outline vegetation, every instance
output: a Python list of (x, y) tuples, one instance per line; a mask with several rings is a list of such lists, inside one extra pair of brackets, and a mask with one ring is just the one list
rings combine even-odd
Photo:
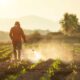
[(37, 31), (35, 31), (31, 34), (26, 36), (27, 41), (28, 43), (32, 43), (37, 42), (41, 40), (43, 36), (36, 30)]
[[(0, 80), (18, 80), (19, 77), (25, 74), (29, 74), (29, 72), (32, 72), (33, 74), (34, 75), (33, 71), (34, 73), (37, 69), (39, 73), (41, 71), (43, 71), (46, 73), (42, 74), (41, 72), (42, 76), (41, 75), (40, 80), (44, 80), (45, 77), (45, 80), (47, 80), (48, 77), (48, 80), (50, 79), (50, 76), (48, 76), (53, 74), (51, 70), (51, 69), (55, 70), (53, 69), (58, 69), (59, 65), (58, 64), (58, 60), (57, 60), (53, 63), (54, 62), (50, 60), (46, 62), (42, 62), (33, 64), (33, 63), (26, 61), (18, 62), (12, 61), (11, 63), (10, 58), (12, 57), (8, 55), (8, 52), (9, 51), (11, 51), (12, 47), (11, 49), (10, 45), (6, 45), (5, 47), (5, 43), (4, 46), (3, 44), (1, 48), (0, 46), (0, 58), (1, 60), (0, 61), (2, 60), (2, 62), (0, 62), (0, 75)], [(37, 79), (33, 79), (36, 78), (34, 76), (29, 78), (33, 78), (31, 80), (39, 80)], [(35, 76), (37, 75), (37, 71), (35, 74)], [(9, 53), (11, 55), (12, 55), (12, 51), (11, 53)], [(5, 57), (3, 56), (2, 55), (2, 54), (6, 56)], [(7, 57), (6, 58), (6, 59), (3, 58)], [(20, 79), (22, 80), (21, 77)], [(41, 66), (41, 70), (40, 68)], [(31, 76), (30, 74), (29, 76)], [(26, 80), (26, 78), (24, 79)], [(31, 79), (27, 79), (29, 80)]]
[[(73, 73), (73, 76), (72, 77), (70, 80), (74, 80), (72, 79), (73, 77), (74, 79), (75, 80), (76, 80), (76, 78), (74, 74), (78, 70), (78, 66), (73, 64), (67, 64), (67, 66), (64, 62), (63, 64), (60, 60), (52, 60), (50, 59), (46, 61), (42, 61), (38, 63), (34, 63), (34, 64), (30, 62), (26, 61), (20, 61), (22, 62), (16, 61), (18, 62), (12, 61), (10, 61), (10, 59), (12, 54), (11, 50), (12, 52), (12, 46), (9, 44), (0, 44), (1, 45), (0, 50), (0, 80), (26, 80), (28, 77), (28, 80), (31, 80), (29, 79), (33, 80), (65, 80), (67, 75), (71, 75), (69, 74)], [(73, 50), (73, 52), (80, 53), (80, 47), (78, 45), (74, 45)], [(61, 79), (60, 78), (60, 76), (62, 76)], [(68, 48), (70, 45), (69, 43)], [(65, 79), (62, 78), (65, 77)], [(34, 46), (33, 44), (32, 46)], [(11, 55), (8, 55), (9, 54)], [(3, 55), (5, 56), (2, 56)]]
[(77, 31), (77, 30), (79, 26), (79, 24), (77, 16), (74, 14), (70, 14), (66, 13), (65, 12), (64, 17), (60, 22), (61, 26), (62, 24), (62, 29), (64, 33), (70, 35), (72, 32)]
[[(41, 50), (40, 46), (41, 44), (41, 47), (45, 49), (47, 52), (48, 50), (46, 49), (50, 48), (51, 48), (52, 55), (55, 52), (62, 50), (62, 51), (65, 55), (69, 53), (67, 52), (70, 51), (69, 54), (70, 52), (73, 56), (73, 61), (70, 63), (65, 63), (60, 60), (61, 59), (55, 60), (49, 59), (46, 61), (42, 61), (42, 60), (38, 63), (33, 63), (30, 61), (16, 61), (12, 60), (12, 53), (13, 55), (12, 47), (10, 43), (11, 42), (5, 43), (0, 43), (0, 80), (80, 80), (80, 75), (79, 77), (80, 71), (80, 61), (79, 57), (80, 53), (80, 39), (78, 35), (78, 37), (74, 36), (73, 37), (65, 36), (60, 32), (49, 32), (45, 34), (47, 35), (43, 35), (38, 31), (34, 31), (32, 34), (26, 35), (27, 40), (27, 44), (26, 42), (24, 46), (27, 50), (27, 48), (32, 49), (32, 48), (36, 49), (40, 48)], [(75, 14), (70, 14), (66, 13), (60, 23), (61, 23), (63, 31), (63, 33), (67, 35), (71, 35), (73, 32), (77, 32), (78, 31), (79, 33), (80, 28), (79, 21), (78, 23), (78, 19)], [(78, 61), (75, 60), (78, 59), (79, 59)], [(44, 45), (49, 44), (46, 46)], [(50, 44), (51, 47), (49, 47)], [(59, 48), (58, 46), (59, 44)], [(56, 47), (56, 51), (55, 49)], [(48, 48), (47, 47), (48, 45)]]

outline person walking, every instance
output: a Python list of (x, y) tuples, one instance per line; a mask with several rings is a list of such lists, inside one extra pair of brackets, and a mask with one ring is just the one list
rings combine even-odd
[(26, 41), (25, 35), (22, 28), (21, 27), (19, 22), (17, 20), (14, 25), (11, 29), (9, 35), (12, 41), (13, 47), (14, 56), (15, 60), (21, 60), (21, 56), (22, 44), (22, 39), (25, 43)]

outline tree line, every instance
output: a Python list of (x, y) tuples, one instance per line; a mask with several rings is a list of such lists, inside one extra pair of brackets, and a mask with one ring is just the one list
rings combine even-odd
[(30, 43), (39, 41), (45, 38), (46, 39), (50, 39), (54, 36), (56, 36), (60, 34), (61, 35), (62, 34), (70, 36), (71, 35), (76, 32), (80, 32), (80, 25), (79, 20), (75, 14), (73, 14), (65, 13), (63, 17), (60, 21), (61, 27), (61, 31), (59, 32), (50, 32), (50, 31), (45, 35), (41, 35), (38, 30), (35, 31), (31, 34), (26, 36), (27, 38), (28, 44), (30, 41)]
[(65, 13), (63, 17), (64, 18), (60, 20), (61, 28), (62, 32), (67, 35), (70, 35), (74, 32), (79, 32), (80, 30), (80, 25), (79, 20), (75, 14), (73, 14)]

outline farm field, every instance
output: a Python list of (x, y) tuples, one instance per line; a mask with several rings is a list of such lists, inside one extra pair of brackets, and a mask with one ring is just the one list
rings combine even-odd
[[(22, 57), (22, 61), (17, 61), (13, 60), (13, 56), (12, 45), (10, 44), (0, 44), (0, 80), (79, 80), (80, 78), (79, 74), (80, 74), (80, 44), (78, 40), (73, 40), (71, 43), (71, 40), (62, 40), (54, 39), (52, 40), (43, 40), (35, 43), (27, 44), (28, 43), (24, 44), (23, 43)], [(40, 54), (36, 56), (31, 56), (35, 53), (32, 52), (32, 49), (38, 53), (36, 54)], [(37, 60), (34, 59), (37, 58)]]

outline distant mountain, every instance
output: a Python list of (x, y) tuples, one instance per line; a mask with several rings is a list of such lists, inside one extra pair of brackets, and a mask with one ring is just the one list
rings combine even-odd
[(48, 33), (50, 30), (53, 31), (57, 31), (56, 27), (59, 26), (58, 22), (55, 22), (41, 17), (35, 16), (24, 16), (26, 17), (22, 17), (17, 19), (1, 19), (0, 17), (0, 41), (9, 41), (10, 40), (9, 35), (8, 31), (9, 32), (11, 28), (12, 26), (13, 28), (15, 21), (19, 21), (21, 23), (21, 27), (23, 28), (25, 33), (28, 34), (34, 33), (33, 32), (33, 30), (37, 30), (40, 34), (44, 35)]
[(21, 22), (21, 26), (25, 29), (29, 29), (33, 30), (37, 29), (46, 30), (56, 31), (59, 29), (57, 27), (59, 26), (58, 22), (55, 22), (51, 20), (46, 19), (41, 17), (35, 16), (24, 16), (26, 17), (22, 17), (17, 19), (0, 19), (0, 30), (7, 31), (9, 31), (12, 26), (13, 26), (15, 21), (20, 21)]
[(57, 27), (59, 26), (58, 22), (55, 22), (51, 20), (46, 19), (41, 17), (35, 16), (26, 16), (19, 19), (19, 20), (22, 24), (22, 26), (26, 29), (33, 29), (33, 30), (37, 29), (46, 30), (57, 31)]

